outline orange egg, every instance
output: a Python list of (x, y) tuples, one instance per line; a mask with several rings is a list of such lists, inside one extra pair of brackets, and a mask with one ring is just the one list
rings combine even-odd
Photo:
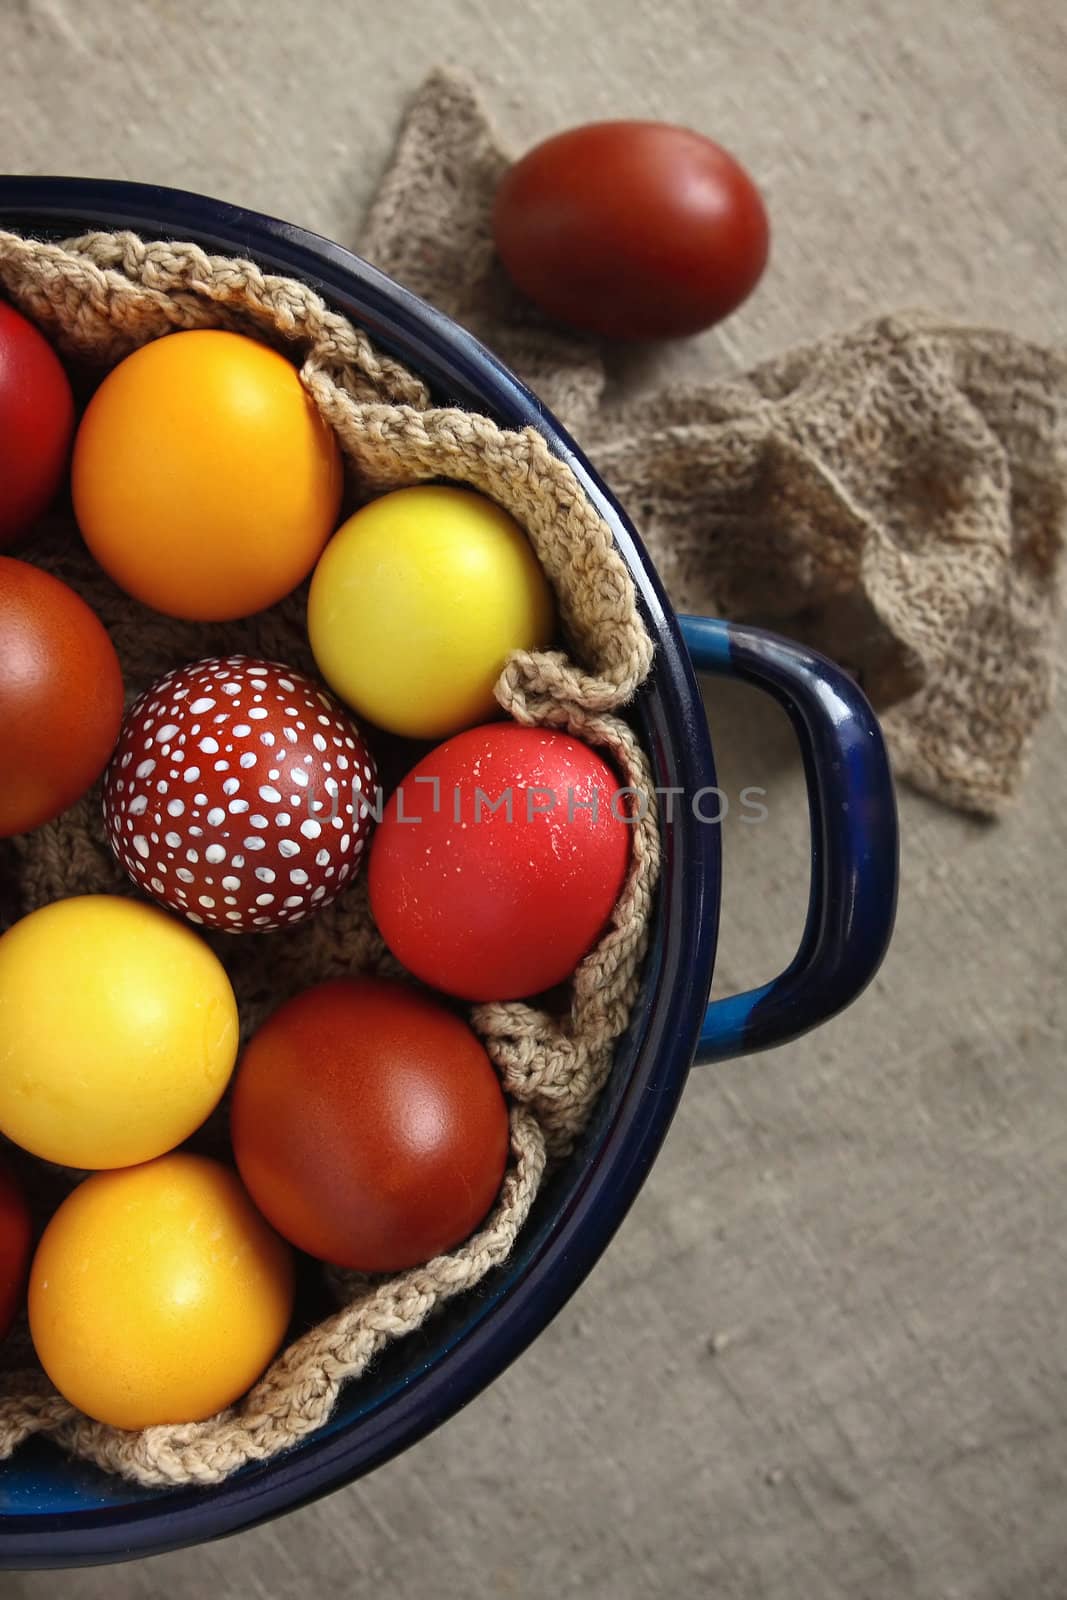
[(110, 373), (92, 399), (77, 434), (72, 469), (74, 508), (85, 542), (105, 570), (129, 595), (170, 616), (205, 621), (234, 619), (270, 607), (297, 586), (311, 570), (336, 524), (344, 482), (336, 440), (308, 397), (293, 366), (282, 355), (247, 337), (219, 330), (198, 330), (169, 335), (136, 351)]
[(236, 1400), (260, 1375), (282, 1342), (292, 1310), (294, 1286), (293, 1254), (257, 1212), (235, 1174), (211, 1159), (177, 1152), (146, 1164), (91, 1176), (68, 1196), (45, 1229), (30, 1270), (29, 1325), (38, 1358), (60, 1393), (90, 1417), (126, 1429), (200, 1421)]

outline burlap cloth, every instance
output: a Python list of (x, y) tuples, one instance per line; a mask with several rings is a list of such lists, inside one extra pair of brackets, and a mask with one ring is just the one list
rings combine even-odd
[(360, 243), (364, 255), (474, 331), (516, 371), (570, 428), (634, 520), (678, 609), (769, 623), (847, 664), (881, 712), (898, 775), (946, 803), (990, 816), (1004, 808), (1021, 783), (1032, 735), (1052, 692), (1051, 640), (1067, 516), (1067, 358), (1003, 333), (940, 325), (918, 313), (883, 317), (847, 335), (793, 351), (729, 382), (668, 387), (617, 403), (603, 346), (549, 329), (510, 287), (493, 255), (489, 222), (492, 194), (507, 162), (474, 92), (460, 77), (437, 71), (414, 102)]
[[(554, 1010), (520, 1002), (480, 1005), (469, 1010), (511, 1100), (511, 1160), (497, 1204), (483, 1227), (461, 1247), (416, 1269), (375, 1281), (323, 1269), (323, 1287), (340, 1299), (341, 1308), (298, 1335), (241, 1403), (206, 1422), (126, 1432), (87, 1419), (57, 1395), (33, 1361), (24, 1326), (0, 1351), (0, 1457), (34, 1433), (46, 1433), (71, 1452), (145, 1484), (210, 1483), (285, 1449), (327, 1420), (342, 1384), (358, 1377), (384, 1345), (416, 1329), (435, 1309), (504, 1262), (535, 1198), (547, 1161), (564, 1159), (581, 1132), (610, 1069), (615, 1041), (627, 1025), (638, 985), (658, 864), (659, 836), (650, 768), (632, 727), (618, 716), (649, 670), (653, 646), (637, 611), (634, 586), (605, 526), (573, 475), (533, 429), (507, 434), (485, 417), (433, 406), (421, 381), (375, 351), (365, 336), (300, 283), (264, 275), (249, 262), (211, 257), (192, 245), (101, 233), (57, 245), (0, 232), (0, 290), (32, 315), (66, 353), (100, 370), (143, 342), (176, 329), (219, 325), (253, 333), (294, 355), (311, 397), (335, 429), (350, 470), (353, 500), (416, 481), (444, 478), (471, 485), (510, 510), (524, 526), (555, 591), (566, 649), (513, 655), (496, 686), (500, 704), (519, 722), (562, 727), (608, 752), (622, 780), (648, 800), (633, 822), (631, 868), (608, 929)], [(172, 667), (207, 654), (246, 652), (314, 671), (305, 634), (305, 589), (264, 616), (234, 625), (180, 624), (148, 612), (119, 592), (93, 563), (68, 519), (34, 531), (25, 555), (70, 582), (100, 613), (120, 652), (130, 696)], [(245, 1037), (286, 996), (333, 975), (398, 970), (374, 926), (363, 881), (299, 929), (258, 938), (210, 937), (236, 985)], [(54, 823), (0, 846), (0, 925), (66, 894), (133, 891), (105, 844), (99, 787)], [(46, 1217), (76, 1176), (11, 1154)], [(193, 1142), (217, 1154), (226, 1152), (225, 1108)]]

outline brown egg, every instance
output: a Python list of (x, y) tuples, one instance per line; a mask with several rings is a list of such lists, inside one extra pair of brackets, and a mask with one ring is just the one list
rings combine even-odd
[(502, 1090), (484, 1048), (467, 1024), (430, 996), (399, 982), (365, 978), (332, 980), (312, 988), (283, 1005), (252, 1039), (235, 1079), (231, 1115), (233, 1147), (242, 1178), (259, 1209), (283, 1236), (314, 1256), (361, 1272), (389, 1272), (413, 1266), (461, 1242), (483, 1221), (499, 1190), (508, 1154), (508, 1118)]
[(509, 169), (499, 185), (493, 208), (494, 239), (503, 265), (519, 289), (550, 317), (588, 333), (616, 340), (686, 337), (725, 318), (745, 300), (761, 277), (769, 251), (769, 225), (762, 199), (749, 174), (726, 149), (693, 130), (656, 122), (610, 121), (573, 128), (545, 140)]
[(0, 838), (26, 832), (55, 817), (79, 799), (102, 773), (118, 736), (123, 708), (123, 683), (118, 659), (108, 634), (91, 609), (67, 585), (32, 565), (0, 556)]
[(0, 1341), (4, 1338), (15, 1318), (24, 1290), (31, 1251), (32, 1227), (29, 1209), (21, 1187), (6, 1164), (0, 1163)]

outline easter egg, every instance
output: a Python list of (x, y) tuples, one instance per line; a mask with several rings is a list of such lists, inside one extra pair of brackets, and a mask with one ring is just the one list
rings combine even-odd
[(100, 776), (115, 744), (122, 718), (123, 686), (120, 665), (110, 638), (95, 614), (68, 586), (38, 568), (9, 557), (0, 557), (0, 838), (28, 832), (71, 806)]
[(236, 1000), (222, 964), (192, 930), (153, 907), (127, 899), (97, 894), (56, 901), (24, 917), (0, 937), (0, 1133), (44, 1160), (77, 1167), (110, 1168), (146, 1161), (179, 1144), (202, 1123), (219, 1101), (237, 1059), (238, 1023)]
[(251, 339), (221, 330), (197, 330), (165, 336), (130, 355), (105, 378), (89, 405), (77, 433), (71, 472), (76, 519), (90, 551), (114, 580), (133, 597), (166, 614), (191, 620), (226, 620), (248, 615), (277, 603), (307, 576), (336, 524), (343, 484), (337, 441), (304, 390), (293, 366), (282, 355)]
[(372, 913), (389, 948), (414, 975), (451, 995), (481, 1001), (512, 999), (536, 994), (566, 979), (603, 933), (624, 883), (630, 857), (632, 796), (625, 793), (608, 763), (587, 745), (556, 731), (501, 723), (465, 731), (429, 753), (411, 770), (391, 796), (376, 834), (368, 866)]
[(335, 692), (360, 715), (397, 735), (436, 740), (490, 716), (497, 710), (492, 690), (511, 651), (548, 645), (554, 632), (554, 604), (547, 581), (521, 528), (504, 510), (484, 497), (464, 489), (430, 486), (397, 490), (361, 508), (337, 532), (315, 570), (308, 605), (309, 638), (318, 668)]
[(494, 201), (493, 230), (498, 253), (512, 281), (549, 316), (591, 334), (624, 339), (669, 338), (692, 334), (724, 318), (748, 296), (763, 273), (769, 250), (769, 226), (760, 193), (743, 167), (721, 146), (694, 131), (658, 122), (610, 121), (577, 127), (554, 136), (530, 151), (503, 176)]
[(428, 995), (395, 981), (363, 978), (331, 980), (303, 993), (282, 1006), (254, 1036), (237, 1071), (231, 1108), (232, 1145), (241, 1175), (258, 1207), (283, 1236), (314, 1256), (363, 1272), (391, 1272), (415, 1265), (461, 1242), (481, 1223), (499, 1191), (508, 1151), (508, 1118), (502, 1090), (483, 1047), (466, 1023)]
[(335, 899), (358, 871), (372, 822), (377, 780), (374, 762), (354, 722), (312, 679), (284, 666), (247, 657), (209, 658), (172, 672), (150, 687), (129, 712), (105, 781), (104, 812), (108, 841), (133, 881), (159, 901), (194, 922), (229, 932), (264, 932), (295, 925)]
[(262, 1373), (283, 1340), (293, 1307), (294, 1275), (292, 1253), (256, 1211), (234, 1172), (213, 1161), (187, 1153), (175, 1153), (133, 1168), (91, 1176), (68, 1196), (47, 1226), (32, 1262), (28, 1298), (31, 1335), (41, 1364), (60, 1393), (88, 1416), (126, 1430), (204, 1420), (238, 1399)]
[(55, 494), (67, 462), (74, 421), (74, 405), (69, 381), (54, 351), (33, 324), (7, 304), (0, 301), (0, 548), (28, 528), (48, 507)]
[(0, 1340), (7, 1334), (18, 1311), (25, 1285), (30, 1256), (32, 1230), (29, 1209), (21, 1189), (7, 1165), (0, 1161)]

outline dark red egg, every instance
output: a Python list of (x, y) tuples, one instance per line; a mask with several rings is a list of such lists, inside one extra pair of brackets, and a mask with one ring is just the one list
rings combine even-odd
[(265, 932), (296, 925), (336, 898), (358, 870), (371, 826), (377, 781), (373, 759), (354, 721), (311, 678), (276, 663), (235, 656), (200, 661), (167, 674), (144, 693), (128, 714), (105, 781), (105, 821), (112, 848), (133, 880), (161, 903), (196, 923), (229, 932)]
[(254, 1036), (237, 1071), (231, 1109), (233, 1148), (241, 1176), (258, 1208), (284, 1237), (316, 1257), (363, 1272), (390, 1272), (413, 1266), (461, 1242), (483, 1220), (500, 1188), (508, 1151), (508, 1117), (502, 1090), (483, 1046), (466, 1023), (427, 994), (397, 982), (360, 977), (322, 983), (283, 1005)]
[(769, 225), (760, 193), (742, 165), (720, 145), (691, 130), (659, 122), (615, 121), (584, 125), (556, 135), (531, 150), (504, 175), (494, 200), (493, 229), (498, 254), (514, 283), (549, 316), (587, 332), (618, 339), (672, 338), (694, 333), (726, 317), (749, 295), (763, 273), (769, 250)]
[(6, 303), (0, 302), (0, 547), (11, 541), (46, 510), (56, 491), (68, 459), (74, 423), (74, 408), (70, 384), (57, 356), (36, 327)]
[(0, 1340), (5, 1336), (15, 1318), (23, 1297), (29, 1263), (32, 1231), (30, 1214), (23, 1192), (7, 1166), (0, 1162)]
[(603, 757), (583, 743), (553, 730), (500, 723), (467, 730), (434, 749), (406, 775), (386, 806), (370, 855), (369, 886), (373, 915), (390, 949), (413, 974), (444, 992), (472, 1000), (502, 1000), (534, 995), (566, 979), (603, 933), (622, 888), (629, 863), (634, 797), (622, 791), (620, 781)]
[(67, 585), (33, 565), (0, 555), (0, 838), (27, 832), (60, 814), (86, 792), (102, 773), (118, 737), (123, 711), (123, 681), (118, 658), (108, 633), (90, 607)]

